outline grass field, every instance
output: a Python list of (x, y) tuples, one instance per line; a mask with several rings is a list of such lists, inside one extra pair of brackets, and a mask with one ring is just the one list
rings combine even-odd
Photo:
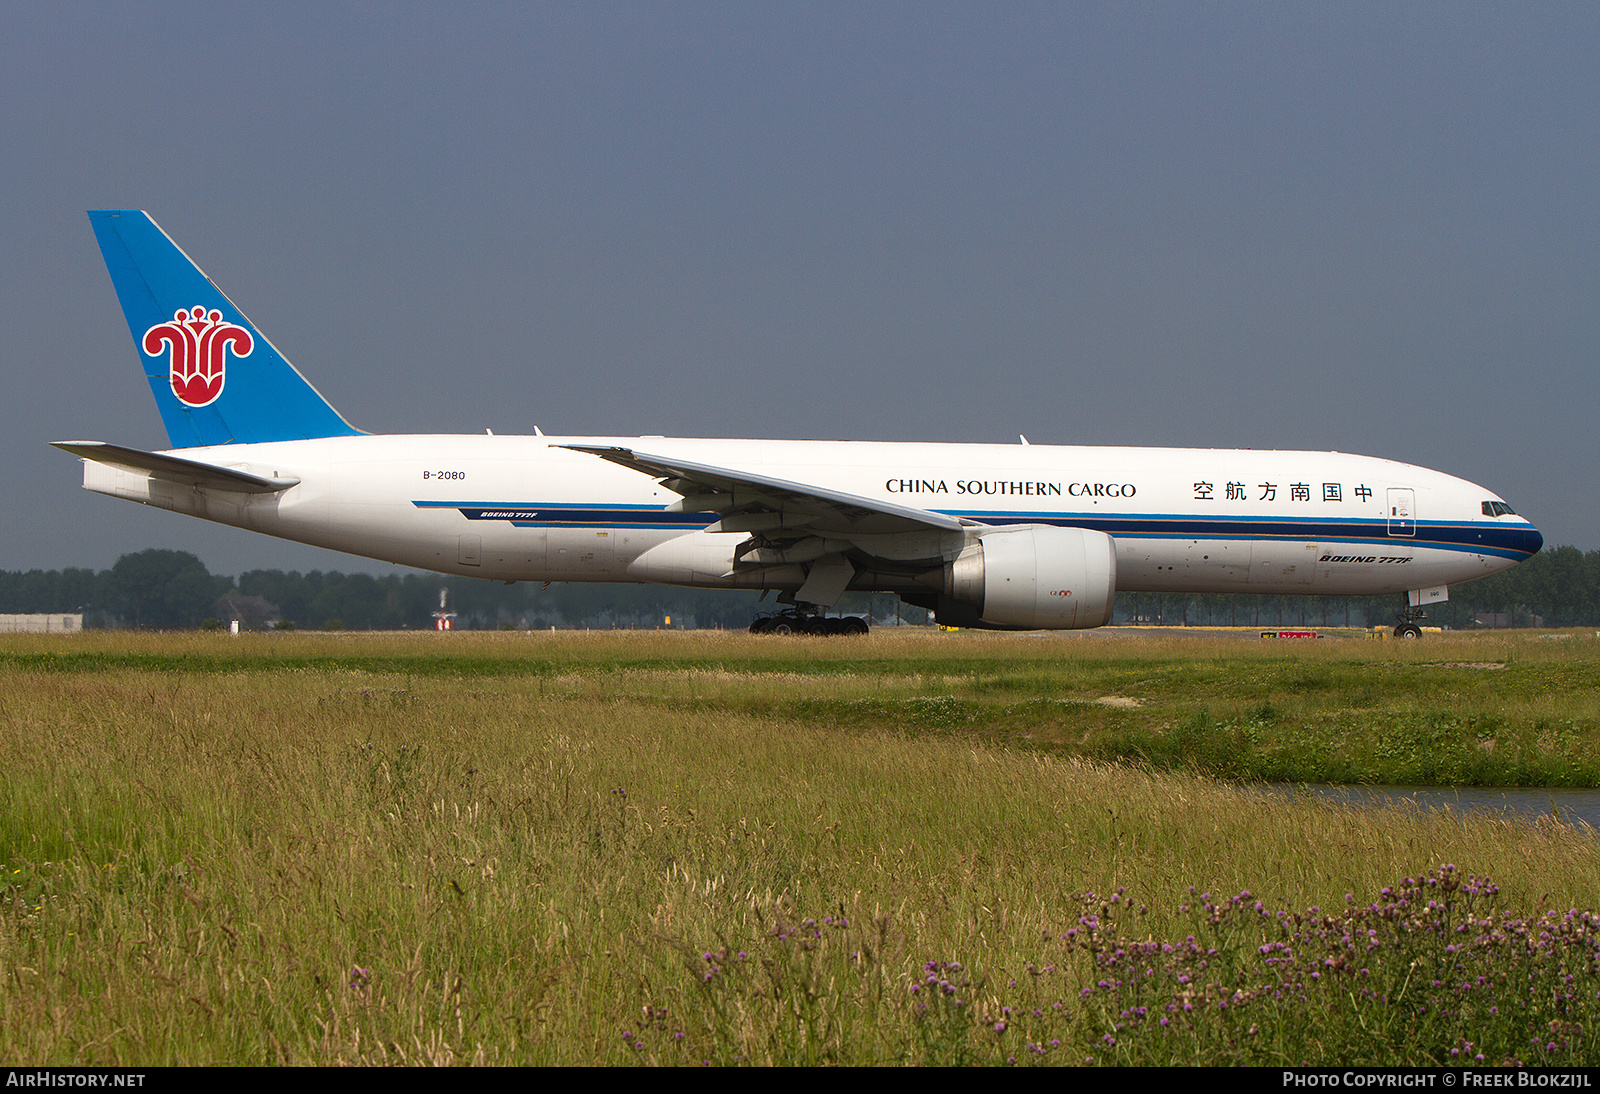
[(0, 641), (0, 868), (4, 868), (0, 1050), (8, 1061), (44, 1063), (1431, 1062), (1595, 1062), (1599, 973), (1591, 905), (1600, 882), (1600, 846), (1586, 828), (1332, 806), (1305, 796), (1262, 797), (1222, 778), (1600, 786), (1600, 641), (1488, 635), (1396, 643), (1015, 636), (919, 631), (850, 639), (785, 639), (709, 633), (13, 636)]

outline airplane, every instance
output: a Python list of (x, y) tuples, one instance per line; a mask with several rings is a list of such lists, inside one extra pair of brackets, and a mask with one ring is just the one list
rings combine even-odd
[(865, 634), (865, 619), (827, 615), (847, 591), (891, 592), (950, 626), (1010, 630), (1086, 629), (1110, 622), (1115, 592), (1406, 595), (1395, 635), (1416, 639), (1426, 605), (1448, 598), (1448, 586), (1506, 569), (1541, 550), (1542, 535), (1494, 493), (1461, 478), (1385, 459), (1331, 452), (998, 444), (558, 436), (374, 435), (351, 426), (143, 210), (97, 210), (88, 214), (172, 446), (155, 452), (95, 440), (53, 442), (83, 460), (84, 489), (332, 550), (438, 572), (507, 581), (632, 582), (776, 592), (784, 611), (755, 619), (755, 633)]

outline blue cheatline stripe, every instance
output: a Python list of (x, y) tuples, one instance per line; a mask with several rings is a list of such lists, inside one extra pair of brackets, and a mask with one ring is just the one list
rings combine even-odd
[[(1522, 560), (1537, 552), (1538, 532), (1525, 524), (1508, 525), (1491, 522), (1417, 521), (1414, 535), (1388, 535), (1386, 521), (1360, 518), (1337, 521), (1313, 518), (1281, 518), (1271, 519), (1173, 514), (1133, 514), (1110, 516), (1087, 513), (1049, 513), (1018, 511), (941, 511), (945, 515), (989, 524), (1034, 523), (1097, 530), (1121, 539), (1285, 540), (1313, 540), (1319, 543), (1382, 546), (1414, 546)], [(417, 508), (456, 509), (469, 520), (505, 520), (519, 527), (609, 528), (620, 527), (697, 530), (717, 521), (718, 513), (677, 513), (647, 504), (504, 503), (417, 500), (412, 502)]]
[(469, 520), (505, 520), (519, 527), (609, 528), (616, 527), (691, 530), (698, 530), (720, 519), (717, 513), (691, 513), (669, 512), (658, 506), (624, 504), (600, 506), (589, 505), (520, 503), (497, 505), (469, 502), (413, 501), (416, 508), (455, 509)]
[[(1420, 521), (1414, 535), (1389, 535), (1385, 520), (1354, 519), (1346, 521), (1283, 519), (1183, 517), (1169, 514), (1109, 517), (1086, 514), (1020, 514), (1005, 514), (1009, 519), (1098, 530), (1122, 539), (1294, 540), (1309, 539), (1322, 543), (1344, 542), (1394, 546), (1409, 545), (1523, 560), (1536, 552), (1542, 540), (1531, 526), (1475, 522)], [(973, 519), (984, 519), (985, 515), (973, 514)]]
[(663, 508), (659, 505), (628, 503), (606, 503), (602, 505), (587, 503), (505, 502), (491, 503), (480, 501), (442, 500), (413, 500), (412, 504), (419, 508), (513, 509), (521, 510), (530, 509), (548, 510), (595, 509), (649, 512), (662, 512)]

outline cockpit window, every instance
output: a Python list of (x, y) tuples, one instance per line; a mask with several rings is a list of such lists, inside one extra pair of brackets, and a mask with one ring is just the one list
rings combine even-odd
[(1508, 504), (1498, 501), (1482, 501), (1482, 513), (1486, 516), (1496, 517), (1502, 515), (1515, 515), (1513, 510)]

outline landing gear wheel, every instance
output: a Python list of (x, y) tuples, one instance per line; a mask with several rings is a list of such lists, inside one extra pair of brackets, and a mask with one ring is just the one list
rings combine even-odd
[(749, 629), (750, 634), (838, 636), (868, 634), (870, 629), (867, 620), (857, 617), (831, 617), (803, 613), (792, 610), (777, 614), (759, 617), (752, 622)]
[(1422, 638), (1422, 629), (1416, 624), (1421, 620), (1427, 618), (1427, 613), (1419, 606), (1410, 604), (1408, 596), (1408, 603), (1395, 613), (1398, 624), (1393, 631), (1395, 638), (1413, 640)]

